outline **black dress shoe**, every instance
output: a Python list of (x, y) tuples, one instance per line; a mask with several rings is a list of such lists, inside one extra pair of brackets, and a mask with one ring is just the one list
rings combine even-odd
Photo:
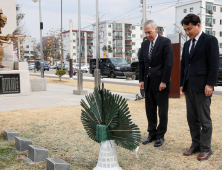
[(162, 146), (162, 145), (164, 142), (164, 138), (160, 138), (158, 139), (157, 139), (154, 145), (154, 147), (158, 147)]
[(146, 145), (147, 144), (152, 142), (153, 141), (157, 139), (154, 137), (148, 137), (147, 139), (142, 142), (142, 144)]

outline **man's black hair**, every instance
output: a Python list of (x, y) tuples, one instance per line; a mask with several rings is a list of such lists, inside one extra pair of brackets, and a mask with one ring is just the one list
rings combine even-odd
[(183, 23), (185, 25), (189, 25), (190, 23), (195, 26), (199, 23), (201, 23), (199, 16), (198, 16), (194, 14), (189, 14), (185, 16), (181, 22), (181, 23), (183, 27)]

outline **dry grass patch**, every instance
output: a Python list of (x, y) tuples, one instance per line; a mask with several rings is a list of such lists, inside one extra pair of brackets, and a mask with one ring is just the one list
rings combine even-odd
[[(111, 91), (126, 93), (128, 93), (135, 94), (140, 93), (139, 84), (137, 85), (139, 86), (130, 86), (114, 84), (105, 83), (105, 88), (110, 90)], [(47, 76), (46, 80), (47, 78), (47, 83), (49, 83), (65, 85), (77, 87), (77, 80), (66, 79), (62, 79), (60, 82), (59, 78), (48, 78)], [(92, 88), (93, 90), (94, 86), (94, 82), (84, 81), (83, 82), (83, 87), (86, 88)], [(32, 77), (36, 77), (34, 76), (29, 76)]]
[[(21, 136), (31, 139), (35, 145), (39, 145), (49, 150), (49, 156), (63, 159), (71, 164), (72, 169), (79, 170), (93, 169), (96, 165), (100, 148), (99, 144), (92, 141), (88, 136), (82, 125), (80, 118), (81, 112), (81, 106), (66, 106), (61, 107), (38, 109), (18, 111), (0, 112), (0, 129), (13, 129), (19, 131)], [(117, 153), (120, 166), (125, 170), (169, 169), (221, 169), (222, 167), (221, 156), (222, 158), (221, 133), (222, 127), (221, 123), (222, 119), (221, 115), (222, 105), (221, 106), (222, 96), (212, 96), (212, 104), (211, 108), (212, 112), (213, 128), (212, 149), (214, 153), (209, 160), (201, 162), (196, 160), (197, 154), (189, 157), (182, 156), (182, 154), (190, 145), (191, 141), (186, 118), (185, 100), (183, 96), (179, 99), (170, 99), (168, 130), (165, 136), (165, 142), (163, 146), (159, 148), (153, 147), (154, 143), (145, 145), (140, 144), (139, 155), (139, 159), (136, 159), (135, 152), (131, 152), (127, 150), (117, 147)], [(145, 114), (144, 100), (138, 101), (128, 101), (129, 106), (133, 121), (139, 126), (142, 134), (142, 140), (147, 139), (147, 122)], [(27, 152), (17, 153), (17, 156), (14, 162), (6, 166), (5, 170), (24, 169), (45, 169), (47, 163), (42, 163), (32, 166), (27, 165), (22, 159), (23, 157), (27, 156)], [(10, 147), (9, 142), (2, 139), (0, 139), (0, 148), (5, 148)]]

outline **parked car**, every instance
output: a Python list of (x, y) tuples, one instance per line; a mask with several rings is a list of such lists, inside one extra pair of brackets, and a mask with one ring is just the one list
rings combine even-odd
[(28, 64), (28, 69), (30, 70), (34, 69), (33, 68), (31, 64)]
[[(63, 67), (63, 71), (64, 70), (68, 71), (69, 69), (69, 64), (67, 63), (65, 63)], [(57, 70), (60, 70), (61, 68), (61, 64), (60, 62), (57, 66)]]
[[(50, 71), (49, 70), (49, 65), (48, 61), (43, 61), (44, 72), (46, 70)], [(39, 61), (36, 63), (36, 67), (37, 71), (40, 70), (41, 66), (41, 61)]]
[(52, 69), (56, 69), (56, 64), (54, 64), (49, 67)]
[(219, 69), (218, 74), (217, 83), (222, 83), (222, 54), (220, 54), (219, 57)]
[[(102, 62), (104, 66), (103, 75), (106, 76), (113, 78), (115, 78), (117, 76), (124, 76), (124, 72), (129, 72), (130, 70), (130, 66), (124, 58), (116, 57), (114, 58), (101, 58)], [(90, 62), (90, 75), (91, 73), (93, 77), (94, 75), (94, 70), (96, 67), (96, 59), (91, 59)]]
[(131, 72), (135, 72), (135, 76), (133, 76), (134, 81), (135, 80), (138, 80), (139, 78), (139, 61), (135, 61), (131, 63), (131, 69), (130, 70)]

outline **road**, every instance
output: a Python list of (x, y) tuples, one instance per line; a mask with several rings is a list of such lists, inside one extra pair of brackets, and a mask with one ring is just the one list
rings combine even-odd
[[(55, 75), (56, 69), (49, 69), (49, 71), (45, 70), (47, 71), (44, 71), (44, 74), (51, 74)], [(83, 73), (83, 77), (92, 77), (92, 74), (88, 73)], [(126, 77), (124, 76), (117, 76), (116, 79), (126, 79)], [(34, 73), (34, 70), (29, 70), (30, 73)], [(36, 71), (36, 73), (40, 73), (40, 71)], [(75, 75), (74, 77), (76, 77)]]

